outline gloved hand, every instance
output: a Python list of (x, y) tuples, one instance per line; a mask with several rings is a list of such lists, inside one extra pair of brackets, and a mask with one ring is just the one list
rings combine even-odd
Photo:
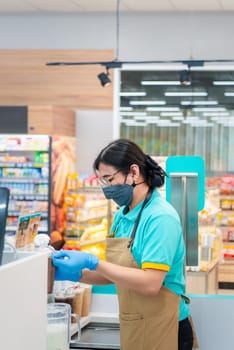
[(55, 269), (55, 273), (54, 277), (55, 281), (67, 281), (78, 282), (82, 276), (82, 270), (71, 270), (73, 269), (67, 270), (66, 268), (62, 267), (56, 267)]
[(52, 255), (53, 264), (56, 268), (55, 273), (55, 280), (64, 280), (79, 281), (82, 275), (82, 269), (86, 268), (90, 270), (96, 270), (99, 260), (96, 256), (85, 252), (73, 251), (62, 250)]

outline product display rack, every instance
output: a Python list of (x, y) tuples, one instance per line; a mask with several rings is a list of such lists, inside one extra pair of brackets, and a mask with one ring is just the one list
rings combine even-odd
[(8, 214), (6, 230), (6, 234), (15, 234), (19, 216), (35, 212), (41, 213), (41, 219), (39, 228), (39, 232), (50, 233), (50, 200), (51, 196), (50, 191), (51, 165), (51, 138), (46, 135), (0, 135), (0, 187), (7, 187), (10, 191), (10, 199), (8, 209)]
[(220, 194), (220, 207), (221, 211), (217, 218), (217, 225), (220, 229), (222, 233), (223, 241), (223, 261), (219, 265), (219, 275), (218, 279), (219, 283), (219, 289), (234, 289), (234, 194)]
[(227, 289), (229, 294), (234, 288), (234, 176), (231, 174), (226, 174), (220, 177), (208, 178), (207, 182), (211, 184), (211, 187), (208, 186), (208, 192), (210, 195), (215, 192), (217, 196), (212, 196), (211, 201), (218, 210), (213, 220), (213, 224), (220, 233), (221, 238), (222, 242), (222, 251), (219, 262), (218, 269), (218, 286), (220, 290)]
[(186, 292), (196, 294), (217, 294), (218, 288), (218, 270), (222, 249), (222, 239), (220, 230), (215, 226), (215, 217), (220, 210), (218, 206), (218, 202), (217, 198), (218, 194), (217, 190), (213, 191), (212, 189), (206, 192), (205, 205), (203, 209), (198, 214), (198, 239), (199, 243), (198, 250), (198, 266), (186, 266)]
[[(234, 195), (220, 195), (220, 206), (221, 212), (219, 216), (217, 218), (217, 223), (222, 231), (223, 237), (223, 241), (229, 243), (233, 243), (234, 241)], [(234, 254), (229, 254), (231, 255), (229, 256), (234, 258)]]
[(65, 236), (66, 246), (72, 248), (79, 248), (88, 244), (100, 243), (104, 242), (110, 228), (113, 209), (112, 206), (112, 202), (106, 199), (100, 187), (96, 186), (82, 186), (75, 189), (68, 189), (65, 195), (65, 201), (66, 223)]

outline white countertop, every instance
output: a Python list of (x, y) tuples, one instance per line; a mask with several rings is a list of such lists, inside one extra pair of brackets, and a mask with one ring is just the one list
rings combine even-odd
[[(90, 312), (89, 316), (85, 317), (81, 317), (80, 320), (81, 329), (91, 322), (108, 323), (115, 323), (119, 324), (119, 318), (117, 314), (113, 313), (100, 313)], [(77, 333), (77, 325), (76, 323), (72, 323), (71, 326), (71, 335), (73, 335)]]

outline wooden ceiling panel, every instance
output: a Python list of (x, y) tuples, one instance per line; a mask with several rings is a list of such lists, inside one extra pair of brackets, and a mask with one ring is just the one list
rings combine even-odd
[[(98, 74), (106, 70), (104, 67), (98, 65), (92, 66), (61, 66), (57, 67), (51, 66), (46, 66), (46, 62), (65, 61), (71, 62), (78, 61), (107, 61), (115, 59), (113, 50), (0, 50), (0, 76), (1, 80), (0, 91), (0, 105), (52, 105), (68, 107), (75, 109), (113, 109), (113, 83), (107, 88), (102, 87), (97, 77)], [(113, 82), (113, 72), (110, 72), (111, 79)]]

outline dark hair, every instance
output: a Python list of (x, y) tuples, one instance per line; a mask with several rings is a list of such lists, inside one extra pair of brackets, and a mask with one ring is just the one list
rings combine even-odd
[(150, 156), (145, 154), (138, 145), (130, 140), (126, 139), (118, 139), (108, 144), (105, 148), (103, 148), (95, 160), (93, 164), (93, 168), (95, 172), (99, 169), (100, 162), (112, 166), (121, 171), (122, 173), (127, 175), (132, 164), (136, 164), (139, 166), (140, 172), (147, 184), (152, 188), (157, 187), (161, 187), (164, 183), (166, 174), (164, 170), (159, 166), (157, 162), (153, 160)]

